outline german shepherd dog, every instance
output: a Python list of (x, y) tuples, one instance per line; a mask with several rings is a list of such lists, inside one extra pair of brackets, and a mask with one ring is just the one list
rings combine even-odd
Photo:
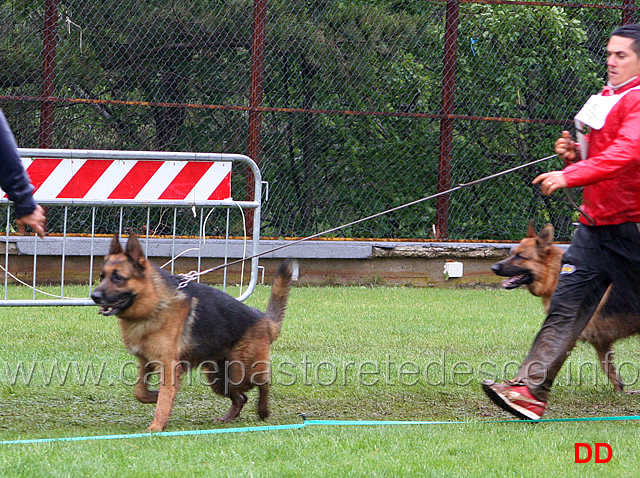
[[(180, 376), (192, 366), (201, 366), (214, 392), (231, 398), (231, 408), (217, 421), (230, 422), (237, 418), (247, 400), (246, 392), (255, 386), (259, 388), (257, 410), (260, 420), (269, 416), (268, 397), (270, 378), (270, 346), (279, 335), (283, 319), (291, 281), (291, 267), (288, 260), (283, 263), (276, 274), (266, 312), (247, 306), (226, 293), (212, 287), (192, 282), (180, 289), (180, 278), (169, 274), (148, 261), (136, 236), (131, 234), (123, 251), (116, 233), (112, 238), (109, 254), (105, 257), (99, 283), (91, 295), (103, 316), (118, 316), (124, 346), (139, 360), (139, 377), (134, 394), (141, 403), (156, 403), (154, 418), (147, 431), (160, 431), (166, 428), (180, 382)], [(149, 374), (159, 372), (159, 390), (149, 390)]]
[[(492, 270), (496, 275), (507, 277), (502, 284), (504, 288), (511, 290), (525, 284), (530, 293), (541, 298), (546, 312), (557, 283), (562, 264), (563, 250), (553, 244), (554, 234), (553, 226), (549, 223), (537, 234), (533, 222), (529, 222), (527, 236), (521, 240), (519, 244), (513, 248), (509, 257), (493, 265)], [(614, 365), (613, 344), (618, 340), (640, 333), (640, 313), (632, 310), (620, 289), (610, 285), (589, 322), (578, 339), (587, 342), (595, 347), (602, 368), (616, 391), (623, 391), (624, 385)]]

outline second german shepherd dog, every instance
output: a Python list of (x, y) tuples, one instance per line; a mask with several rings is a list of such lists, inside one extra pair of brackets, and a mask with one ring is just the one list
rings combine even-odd
[[(231, 422), (239, 415), (247, 400), (246, 392), (255, 386), (259, 388), (257, 411), (261, 420), (269, 416), (268, 397), (270, 378), (270, 347), (280, 333), (291, 281), (291, 266), (287, 260), (282, 264), (275, 277), (269, 302), (265, 313), (245, 305), (226, 293), (209, 286), (191, 282), (180, 289), (180, 277), (173, 276), (148, 261), (136, 236), (131, 234), (123, 251), (116, 233), (112, 239), (109, 254), (105, 257), (99, 284), (91, 295), (103, 316), (118, 316), (124, 346), (139, 360), (139, 376), (135, 391), (136, 398), (143, 403), (156, 403), (154, 418), (147, 431), (159, 431), (166, 428), (180, 382), (180, 376), (192, 366), (202, 367), (214, 392), (229, 397), (233, 405), (219, 421)], [(159, 390), (148, 390), (149, 375), (159, 371)]]
[[(547, 224), (538, 234), (530, 221), (527, 235), (513, 248), (509, 257), (492, 265), (492, 271), (497, 275), (507, 277), (502, 284), (504, 288), (511, 289), (525, 285), (532, 294), (541, 298), (546, 312), (557, 284), (562, 264), (563, 250), (553, 244), (554, 234), (553, 225)], [(614, 365), (613, 344), (618, 340), (640, 333), (640, 313), (629, 309), (623, 293), (611, 285), (606, 292), (589, 322), (578, 339), (588, 342), (594, 346), (603, 370), (617, 391), (623, 391), (624, 385)]]

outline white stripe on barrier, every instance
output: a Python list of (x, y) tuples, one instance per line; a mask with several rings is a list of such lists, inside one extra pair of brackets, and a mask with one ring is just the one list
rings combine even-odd
[(85, 199), (95, 200), (105, 198), (105, 192), (107, 198), (115, 188), (125, 177), (129, 173), (136, 163), (133, 161), (114, 161), (110, 166), (95, 183), (93, 187), (86, 194)]

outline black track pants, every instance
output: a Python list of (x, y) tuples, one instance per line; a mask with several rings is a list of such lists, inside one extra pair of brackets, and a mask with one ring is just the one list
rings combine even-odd
[(640, 223), (624, 223), (612, 226), (590, 226), (580, 225), (574, 236), (571, 245), (563, 256), (563, 264), (557, 287), (552, 297), (547, 317), (517, 375), (517, 380), (526, 383), (532, 394), (540, 400), (546, 401), (553, 382), (580, 334), (587, 324), (610, 283), (625, 290), (624, 297), (628, 298), (630, 308), (640, 311)]

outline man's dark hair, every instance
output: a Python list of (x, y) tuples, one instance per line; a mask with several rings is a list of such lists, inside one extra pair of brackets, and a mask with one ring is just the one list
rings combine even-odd
[(629, 24), (618, 27), (610, 36), (618, 36), (627, 38), (631, 38), (633, 41), (631, 45), (632, 48), (638, 57), (640, 57), (640, 25), (636, 24)]

